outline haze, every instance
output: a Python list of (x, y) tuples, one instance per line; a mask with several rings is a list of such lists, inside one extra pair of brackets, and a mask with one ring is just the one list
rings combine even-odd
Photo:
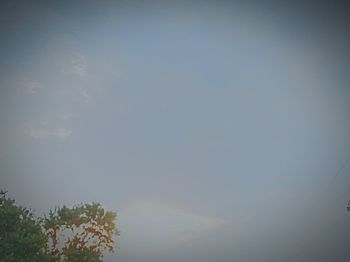
[(121, 232), (117, 253), (105, 257), (106, 261), (133, 262), (286, 261), (349, 261), (350, 219), (345, 209), (350, 196), (349, 168), (346, 163), (350, 150), (348, 26), (341, 7), (264, 3), (173, 1), (5, 1), (1, 4), (0, 129), (1, 186), (22, 205), (33, 207), (39, 215), (58, 205), (97, 201), (107, 208), (118, 212), (118, 225)]

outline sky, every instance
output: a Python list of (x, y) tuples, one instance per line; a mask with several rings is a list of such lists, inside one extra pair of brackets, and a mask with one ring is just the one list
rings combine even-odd
[(349, 34), (347, 14), (348, 7), (320, 2), (316, 5), (281, 2), (205, 1), (21, 1), (2, 1), (0, 11), (1, 48), (0, 77), (0, 184), (19, 204), (33, 208), (39, 216), (57, 205), (72, 205), (84, 202), (100, 202), (106, 209), (117, 211), (119, 228), (118, 249), (115, 254), (106, 254), (105, 261), (133, 262), (286, 261), (349, 261), (350, 217), (345, 210), (350, 196), (350, 162), (350, 143)]

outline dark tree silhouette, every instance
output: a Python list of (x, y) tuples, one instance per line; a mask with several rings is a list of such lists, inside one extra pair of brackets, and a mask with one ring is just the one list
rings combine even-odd
[(1, 191), (0, 194), (0, 261), (5, 261), (9, 262), (16, 261), (21, 261), (25, 262), (34, 261), (32, 262), (41, 261), (48, 261), (50, 260), (46, 250), (47, 236), (43, 233), (39, 222), (35, 220), (33, 214), (29, 209), (16, 205), (14, 200), (7, 198), (5, 191)]
[(6, 196), (6, 192), (0, 190), (0, 261), (13, 262), (17, 261), (26, 262), (33, 262), (68, 261), (72, 262), (97, 261), (102, 261), (104, 252), (114, 252), (116, 244), (114, 238), (119, 232), (115, 223), (116, 217), (116, 213), (111, 211), (105, 211), (103, 207), (98, 203), (88, 204), (84, 204), (69, 208), (65, 206), (56, 208), (43, 218), (35, 218), (33, 214), (29, 209), (16, 205), (15, 200), (11, 199)]

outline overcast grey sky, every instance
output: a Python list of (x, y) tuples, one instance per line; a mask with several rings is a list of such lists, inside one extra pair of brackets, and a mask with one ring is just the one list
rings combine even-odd
[(57, 205), (96, 201), (108, 209), (118, 210), (118, 223), (121, 233), (118, 253), (106, 256), (106, 261), (134, 262), (289, 261), (349, 261), (350, 218), (346, 211), (347, 202), (350, 198), (350, 167), (343, 164), (350, 155), (349, 60), (349, 33), (345, 6), (325, 5), (249, 3), (222, 1), (52, 1), (3, 1), (0, 11), (1, 46), (0, 75), (0, 185), (21, 204), (32, 207), (40, 214)]

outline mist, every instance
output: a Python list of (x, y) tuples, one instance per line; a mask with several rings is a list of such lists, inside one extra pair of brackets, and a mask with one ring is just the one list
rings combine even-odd
[(117, 211), (120, 234), (117, 253), (105, 255), (105, 261), (135, 262), (278, 261), (349, 261), (350, 219), (346, 209), (350, 196), (350, 157), (349, 20), (349, 6), (334, 3), (300, 4), (295, 2), (191, 1), (92, 1), (2, 1), (0, 15), (1, 45), (0, 88), (0, 186), (21, 205), (32, 207), (40, 216), (57, 205), (72, 205), (85, 202), (99, 202), (108, 209)]

